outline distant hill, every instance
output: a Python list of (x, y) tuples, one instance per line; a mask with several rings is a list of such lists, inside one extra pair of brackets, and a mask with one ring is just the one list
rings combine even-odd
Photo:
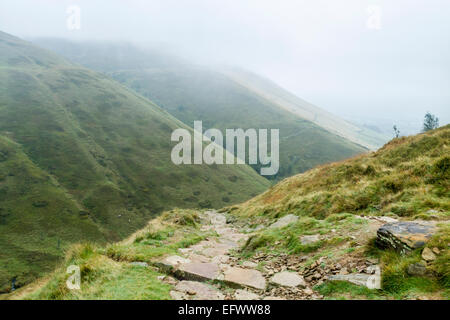
[(203, 207), (220, 207), (245, 200), (265, 190), (270, 184), (247, 165), (219, 166), (175, 166), (170, 160), (170, 153), (174, 144), (170, 140), (171, 132), (177, 128), (191, 129), (150, 101), (106, 76), (74, 64), (55, 54), (0, 31), (0, 292), (10, 286), (11, 279), (17, 276), (17, 285), (22, 285), (52, 267), (63, 255), (64, 248), (72, 242), (86, 240), (102, 242), (121, 239), (141, 227), (153, 216), (165, 209), (176, 207), (194, 208)]
[(383, 144), (384, 140), (379, 134), (368, 129), (361, 129), (298, 98), (270, 82), (255, 75), (234, 69), (215, 70), (195, 65), (156, 50), (144, 50), (124, 44), (77, 43), (54, 39), (36, 39), (35, 42), (66, 57), (72, 61), (105, 73), (153, 101), (186, 124), (192, 126), (193, 120), (203, 120), (205, 127), (226, 128), (280, 128), (280, 170), (277, 176), (272, 178), (279, 179), (305, 171), (317, 165), (344, 159), (367, 151)]
[(241, 69), (235, 68), (228, 68), (221, 71), (228, 76), (228, 77), (252, 91), (277, 105), (281, 108), (288, 111), (293, 114), (310, 121), (348, 140), (363, 146), (372, 150), (376, 150), (384, 144), (388, 138), (375, 128), (361, 127), (344, 120), (292, 94), (269, 80), (257, 75)]

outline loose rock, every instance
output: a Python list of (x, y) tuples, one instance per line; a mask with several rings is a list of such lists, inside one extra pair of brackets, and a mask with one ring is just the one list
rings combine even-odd
[(412, 276), (421, 276), (425, 274), (427, 270), (426, 271), (426, 266), (424, 262), (417, 262), (419, 263), (415, 263), (408, 266), (407, 273)]
[(303, 277), (295, 273), (286, 271), (281, 272), (276, 274), (271, 278), (270, 283), (278, 286), (291, 287), (299, 287), (304, 288), (306, 287), (306, 283)]
[(223, 300), (224, 296), (221, 292), (216, 289), (209, 286), (203, 283), (192, 281), (180, 281), (175, 288), (176, 291), (189, 294), (194, 296), (193, 298), (197, 300)]
[(239, 289), (235, 291), (234, 298), (237, 300), (259, 300), (260, 298), (260, 296), (252, 292), (245, 290)]
[(435, 260), (436, 258), (435, 254), (427, 247), (423, 249), (422, 253), (422, 257), (425, 261), (429, 262)]

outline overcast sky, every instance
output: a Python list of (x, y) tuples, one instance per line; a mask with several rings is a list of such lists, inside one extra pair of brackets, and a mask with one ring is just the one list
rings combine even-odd
[[(344, 117), (362, 122), (396, 122), (405, 131), (419, 129), (424, 113), (429, 110), (439, 116), (442, 124), (450, 123), (450, 1), (446, 0), (145, 0), (1, 0), (0, 5), (0, 30), (22, 37), (59, 37), (77, 39), (125, 40), (145, 44), (163, 44), (197, 61), (234, 64), (264, 75), (306, 100)], [(67, 7), (75, 5), (81, 9), (81, 30), (67, 29)]]

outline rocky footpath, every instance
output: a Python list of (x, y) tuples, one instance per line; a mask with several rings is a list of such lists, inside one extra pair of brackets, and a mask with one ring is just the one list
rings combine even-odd
[[(236, 253), (242, 248), (252, 234), (239, 231), (245, 229), (227, 222), (226, 216), (215, 211), (206, 211), (202, 217), (202, 231), (216, 233), (218, 237), (211, 237), (187, 248), (179, 249), (179, 254), (165, 257), (153, 263), (167, 275), (159, 280), (172, 284), (174, 288), (170, 293), (173, 299), (190, 299), (247, 300), (280, 299), (322, 299), (323, 297), (312, 288), (327, 281), (334, 280), (344, 281), (374, 289), (381, 289), (381, 271), (378, 259), (370, 259), (352, 255), (345, 255), (338, 260), (325, 256), (316, 259), (311, 262), (311, 256), (274, 253), (257, 253), (250, 259), (246, 260)], [(367, 228), (354, 234), (360, 239), (377, 235), (376, 244), (383, 248), (392, 248), (404, 254), (425, 244), (436, 229), (432, 223), (403, 222), (387, 217), (363, 217), (369, 221)], [(427, 271), (427, 263), (434, 260), (437, 253), (425, 247), (422, 253), (423, 261), (409, 266), (408, 273), (412, 275), (424, 275)], [(282, 228), (296, 222), (298, 217), (288, 214), (266, 228)], [(326, 235), (304, 235), (300, 238), (301, 244), (310, 244), (323, 240)], [(353, 234), (350, 238), (357, 239)]]
[[(340, 280), (347, 281), (372, 288), (379, 288), (379, 283), (373, 275), (379, 275), (378, 261), (348, 257), (340, 262), (324, 257), (318, 259), (310, 264), (306, 264), (307, 256), (282, 254), (258, 253), (249, 260), (243, 260), (240, 256), (235, 254), (245, 243), (251, 234), (246, 234), (232, 224), (228, 224), (224, 215), (213, 211), (206, 211), (202, 218), (203, 223), (202, 230), (215, 232), (218, 236), (209, 238), (187, 248), (179, 249), (179, 254), (165, 257), (153, 264), (168, 275), (160, 279), (175, 286), (170, 295), (175, 299), (223, 299), (250, 300), (273, 299), (320, 299), (324, 298), (312, 288), (328, 280)], [(297, 216), (287, 215), (268, 227), (271, 228), (281, 228), (297, 221)], [(302, 243), (309, 244), (320, 240), (320, 235), (308, 235), (301, 238)], [(374, 219), (374, 226), (377, 228), (384, 223)]]
[[(276, 272), (272, 269), (262, 268), (258, 263), (258, 257), (252, 261), (243, 261), (233, 255), (232, 251), (241, 248), (250, 235), (242, 233), (235, 228), (227, 224), (225, 216), (214, 211), (207, 211), (203, 217), (204, 224), (202, 228), (205, 231), (214, 231), (218, 234), (217, 238), (207, 239), (190, 247), (179, 250), (179, 255), (167, 256), (153, 264), (169, 275), (161, 279), (175, 286), (170, 295), (175, 299), (215, 299), (244, 300), (279, 299), (294, 298), (299, 299), (311, 298), (318, 299), (322, 297), (315, 293), (298, 272), (281, 268)], [(281, 262), (284, 260), (276, 259)]]

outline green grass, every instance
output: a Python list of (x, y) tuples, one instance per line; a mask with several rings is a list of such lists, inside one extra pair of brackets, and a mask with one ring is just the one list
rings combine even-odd
[(43, 287), (27, 296), (26, 299), (79, 300), (105, 299), (122, 300), (161, 300), (170, 299), (169, 293), (171, 286), (162, 282), (156, 278), (161, 274), (149, 268), (118, 263), (99, 253), (99, 249), (89, 244), (85, 244), (76, 247), (67, 260), (65, 267), (69, 265), (75, 265), (80, 267), (81, 275), (81, 286), (80, 290), (69, 290), (65, 285), (68, 275), (64, 272), (65, 268), (57, 270), (50, 281)]
[[(21, 298), (30, 299), (115, 299), (161, 300), (170, 299), (169, 293), (171, 286), (156, 278), (161, 275), (152, 266), (154, 262), (164, 256), (176, 254), (178, 249), (188, 247), (214, 235), (200, 231), (198, 225), (182, 225), (184, 219), (174, 219), (176, 211), (180, 217), (194, 215), (194, 210), (177, 210), (163, 213), (160, 217), (153, 220), (143, 229), (134, 234), (128, 239), (121, 242), (104, 246), (100, 246), (90, 243), (77, 244), (72, 246), (66, 251), (65, 260), (51, 276), (47, 283)], [(81, 290), (69, 290), (65, 284), (69, 276), (65, 271), (69, 265), (79, 266), (81, 275)], [(130, 262), (139, 262), (148, 262), (149, 267), (131, 265)]]
[(339, 281), (329, 281), (315, 287), (313, 288), (316, 290), (327, 299), (334, 300), (348, 300), (353, 299), (360, 300), (365, 299), (374, 300), (381, 299), (385, 299), (386, 296), (381, 293), (377, 291), (371, 290), (365, 287), (352, 284), (347, 282)]
[(349, 240), (344, 237), (333, 237), (326, 240), (322, 240), (309, 244), (302, 244), (300, 238), (304, 235), (311, 235), (315, 234), (324, 235), (330, 233), (332, 229), (338, 230), (343, 229), (347, 229), (351, 226), (367, 223), (365, 221), (354, 216), (344, 214), (340, 217), (334, 216), (326, 220), (319, 220), (309, 217), (302, 217), (295, 223), (283, 228), (269, 229), (263, 229), (256, 234), (251, 236), (243, 248), (241, 255), (248, 257), (254, 255), (257, 251), (268, 252), (274, 252), (294, 254), (307, 253), (315, 252), (319, 249), (324, 249), (329, 246), (334, 247)]
[(243, 216), (263, 216), (273, 218), (289, 213), (311, 216), (322, 219), (334, 214), (348, 213), (362, 215), (383, 215), (413, 219), (448, 219), (450, 215), (450, 155), (448, 142), (450, 137), (450, 126), (448, 125), (439, 129), (415, 136), (394, 139), (378, 151), (367, 155), (359, 156), (349, 160), (322, 166), (285, 180), (273, 187), (263, 194), (235, 208), (232, 213)]
[(47, 51), (0, 32), (0, 253), (0, 292), (9, 291), (12, 277), (17, 277), (17, 285), (22, 285), (52, 269), (61, 258), (66, 245), (85, 239), (98, 242), (117, 241), (142, 228), (150, 218), (168, 209), (179, 208), (219, 207), (246, 200), (267, 188), (270, 183), (245, 165), (209, 166), (205, 165), (177, 166), (170, 161), (171, 148), (176, 144), (170, 142), (170, 135), (175, 128), (189, 128), (153, 103), (102, 74), (75, 65)]

